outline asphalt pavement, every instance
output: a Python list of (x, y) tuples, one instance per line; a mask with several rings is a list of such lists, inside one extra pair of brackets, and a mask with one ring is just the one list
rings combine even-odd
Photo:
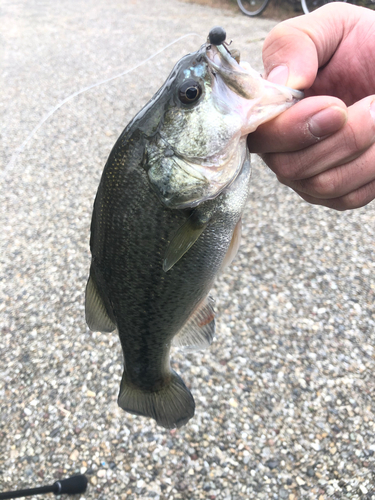
[(3, 1), (0, 10), (1, 121), (0, 218), (0, 492), (50, 483), (81, 471), (90, 479), (86, 494), (76, 498), (108, 500), (124, 499), (191, 500), (375, 498), (375, 405), (374, 260), (375, 204), (345, 214), (309, 205), (280, 183), (255, 155), (251, 194), (244, 217), (243, 241), (237, 259), (216, 284), (213, 292), (217, 314), (217, 339), (208, 351), (186, 354), (174, 350), (171, 364), (182, 376), (196, 399), (196, 415), (185, 427), (170, 432), (156, 426), (151, 420), (126, 414), (116, 404), (122, 372), (122, 354), (116, 334), (91, 334), (84, 321), (84, 291), (90, 262), (89, 231), (92, 205), (102, 170), (111, 148), (126, 124), (160, 86), (181, 55), (198, 48), (214, 25), (222, 25), (246, 59), (261, 72), (261, 43), (276, 21), (174, 0), (115, 0)]

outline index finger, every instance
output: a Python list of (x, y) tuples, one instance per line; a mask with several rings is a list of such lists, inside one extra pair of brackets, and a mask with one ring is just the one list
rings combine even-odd
[(328, 62), (337, 49), (345, 34), (357, 21), (361, 12), (359, 8), (349, 4), (340, 4), (340, 9), (333, 3), (327, 5), (308, 15), (287, 20), (277, 25), (266, 38), (263, 49), (263, 60), (265, 71), (265, 77), (274, 82), (298, 89), (309, 89), (314, 82), (319, 68)]
[(305, 148), (338, 131), (345, 123), (347, 119), (347, 109), (344, 103), (337, 98), (329, 96), (314, 96), (301, 101), (269, 122), (267, 122), (258, 127), (257, 130), (249, 135), (247, 141), (250, 152), (259, 153), (286, 152), (296, 151)]

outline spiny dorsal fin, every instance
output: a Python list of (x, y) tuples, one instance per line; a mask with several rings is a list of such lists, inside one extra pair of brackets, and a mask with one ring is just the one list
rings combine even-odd
[(172, 344), (174, 346), (186, 350), (199, 350), (208, 348), (212, 343), (215, 332), (215, 313), (213, 307), (213, 299), (209, 296), (200, 304), (182, 328), (173, 339)]
[(91, 331), (107, 332), (111, 332), (116, 329), (116, 326), (109, 316), (102, 299), (99, 294), (97, 287), (93, 278), (90, 275), (86, 288), (85, 308), (86, 322)]

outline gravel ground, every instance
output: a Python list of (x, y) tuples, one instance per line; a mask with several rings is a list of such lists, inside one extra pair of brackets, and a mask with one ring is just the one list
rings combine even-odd
[[(0, 491), (45, 484), (81, 471), (89, 477), (88, 491), (80, 500), (151, 499), (276, 499), (375, 498), (374, 378), (375, 366), (374, 258), (375, 204), (346, 214), (308, 205), (286, 188), (255, 157), (252, 192), (245, 215), (243, 245), (233, 265), (216, 283), (217, 339), (208, 351), (191, 354), (173, 353), (173, 366), (180, 372), (196, 399), (196, 416), (182, 430), (166, 431), (145, 418), (126, 415), (115, 404), (122, 372), (122, 355), (116, 334), (92, 334), (85, 325), (83, 299), (90, 258), (88, 244), (91, 207), (105, 160), (116, 138), (133, 115), (158, 88), (179, 56), (198, 47), (213, 25), (223, 25), (252, 65), (261, 70), (261, 41), (276, 22), (173, 0), (69, 0), (53, 2), (4, 0), (0, 14), (3, 55), (1, 66), (2, 119), (0, 125), (3, 145), (1, 178), (0, 385)], [(179, 42), (133, 72), (99, 86), (66, 102), (27, 142), (17, 158), (10, 159), (40, 120), (65, 98), (90, 85), (130, 69), (178, 37), (191, 32), (199, 33)]]

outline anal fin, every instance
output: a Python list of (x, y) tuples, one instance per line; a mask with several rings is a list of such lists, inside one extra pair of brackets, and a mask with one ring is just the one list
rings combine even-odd
[(208, 348), (212, 343), (215, 332), (215, 313), (213, 307), (213, 300), (209, 295), (199, 305), (182, 328), (173, 339), (172, 345), (187, 351), (192, 350), (199, 350)]
[(90, 276), (86, 287), (85, 308), (86, 322), (91, 331), (107, 332), (111, 332), (116, 329), (116, 326), (109, 316), (105, 306), (97, 288), (96, 284), (92, 276)]

